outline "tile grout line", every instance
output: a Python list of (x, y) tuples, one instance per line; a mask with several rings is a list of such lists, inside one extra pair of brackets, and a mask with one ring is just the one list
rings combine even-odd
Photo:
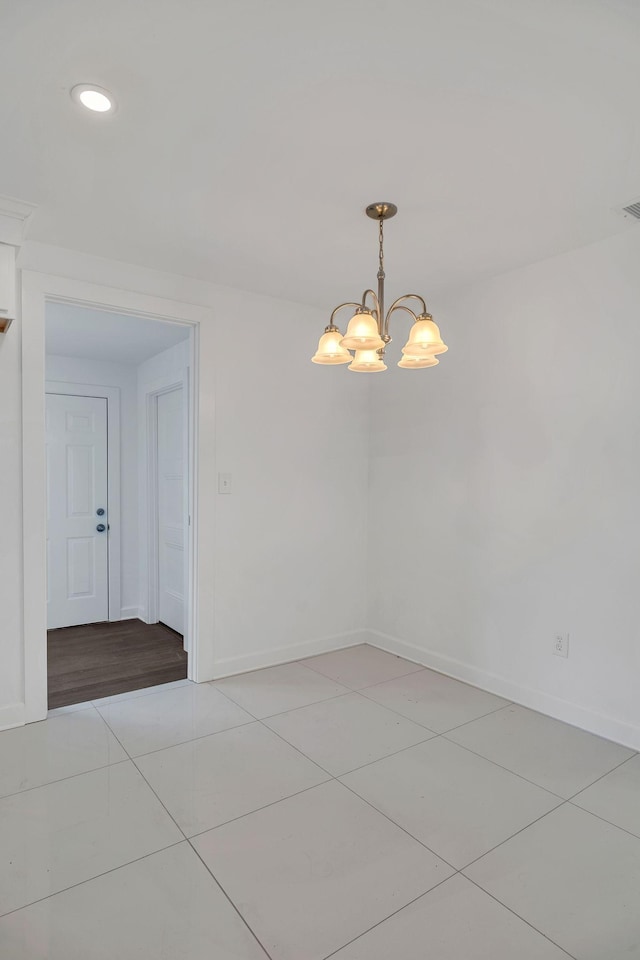
[(543, 786), (535, 781), (531, 780), (503, 765), (454, 740), (450, 740), (446, 734), (441, 734), (442, 738), (454, 745), (460, 747), (470, 753), (496, 766), (517, 777), (527, 783), (544, 791), (552, 796), (556, 797), (563, 802), (567, 802), (567, 798), (561, 796), (548, 788)]
[(47, 715), (43, 720), (53, 720), (60, 716), (68, 716), (73, 714), (82, 712), (95, 707), (92, 701), (84, 701), (82, 705), (78, 704), (77, 706), (72, 704), (50, 709), (47, 710)]
[(208, 833), (238, 821), (283, 802), (325, 785), (336, 779), (329, 776), (326, 780), (311, 785), (295, 792), (271, 801), (256, 808), (229, 819), (210, 827), (208, 827), (193, 834), (185, 835), (186, 840), (191, 841), (201, 837)]
[[(444, 733), (437, 733), (433, 732), (431, 736), (390, 753), (344, 772), (337, 775), (337, 778), (344, 777), (370, 766), (388, 759), (396, 755), (407, 751), (415, 747), (440, 739), (444, 739), (453, 746), (459, 746), (471, 753), (475, 753), (455, 741), (449, 740)], [(490, 764), (499, 768), (539, 789), (544, 791), (561, 800), (565, 799), (534, 782), (530, 781), (511, 770), (498, 764), (494, 761), (479, 754), (474, 755)]]
[(509, 702), (472, 719), (456, 725), (445, 730), (438, 732), (438, 736), (445, 736), (469, 724), (485, 718), (508, 708), (514, 705), (513, 703)]
[[(176, 689), (181, 689), (186, 687), (195, 682), (185, 679), (177, 681), (169, 681), (165, 684), (156, 684), (151, 687), (142, 687), (132, 691), (127, 691), (107, 697), (86, 701), (97, 709), (100, 706), (108, 706), (115, 704), (158, 694), (170, 692)], [(160, 686), (166, 689), (151, 689)]]
[[(245, 919), (213, 873), (198, 852), (189, 838), (182, 829), (141, 770), (136, 763), (134, 758), (130, 757), (131, 761), (140, 775), (178, 830), (184, 839), (178, 843), (186, 842), (203, 865), (225, 897), (244, 925), (268, 958), (272, 960), (271, 956), (266, 950), (256, 934)], [(120, 742), (105, 719), (105, 723), (119, 742)]]
[(347, 696), (351, 696), (358, 693), (358, 691), (350, 690), (346, 690), (345, 692), (321, 699), (312, 701), (309, 703), (267, 715), (258, 719), (262, 722), (268, 720), (304, 709), (308, 707), (316, 706), (325, 703), (329, 703), (343, 698)]
[[(347, 696), (359, 693), (359, 691), (353, 690), (346, 688), (343, 692), (326, 697), (280, 711), (260, 717), (251, 714), (249, 710), (238, 701), (234, 699), (230, 694), (215, 687), (216, 690), (221, 693), (232, 703), (245, 711), (256, 720), (260, 722), (290, 713), (308, 707), (330, 702)], [(209, 685), (213, 685), (216, 681), (208, 681)]]
[[(331, 773), (313, 761), (295, 747), (274, 731), (273, 731), (247, 710), (244, 710), (251, 719), (235, 726), (210, 734), (208, 734), (155, 750), (147, 754), (139, 755), (135, 757), (128, 755), (129, 758), (168, 814), (176, 825), (184, 837), (188, 842), (228, 823), (235, 822), (260, 810), (265, 809), (292, 797), (298, 795), (330, 781), (335, 779)], [(254, 723), (260, 725), (265, 729), (279, 737), (285, 743), (297, 752), (315, 767), (322, 771), (326, 775), (327, 779), (296, 792), (280, 798), (246, 813), (238, 816), (192, 835), (188, 836), (185, 833), (175, 820), (145, 776), (138, 766), (136, 761), (163, 751), (183, 746), (190, 743), (216, 736), (244, 727), (253, 725)], [(123, 749), (127, 752), (124, 746), (118, 739), (106, 720), (103, 718), (104, 722)], [(240, 705), (231, 700), (224, 694), (221, 695), (235, 705), (240, 707)]]
[(616, 770), (628, 763), (639, 755), (637, 753), (617, 764), (617, 765), (604, 773), (569, 797), (566, 799), (571, 802), (582, 793), (589, 789), (601, 780), (608, 776)]
[(339, 780), (336, 781), (361, 801), (365, 803), (380, 815), (382, 816), (411, 839), (417, 843), (452, 870), (456, 874), (461, 871), (431, 848), (421, 840), (413, 835), (404, 827), (399, 824), (386, 813), (378, 808), (369, 800), (361, 796), (354, 790), (346, 784)]
[(322, 960), (329, 960), (351, 944), (355, 943), (386, 922), (409, 907), (426, 897), (439, 887), (456, 877), (461, 876), (466, 880), (471, 883), (519, 920), (556, 947), (563, 953), (572, 960), (578, 960), (575, 957), (528, 921), (498, 899), (470, 878), (465, 875), (460, 871), (456, 871), (454, 874), (440, 881), (432, 887), (396, 910), (391, 914), (377, 922), (369, 928), (325, 956)]
[(497, 903), (528, 926), (537, 933), (564, 953), (568, 957), (572, 960), (579, 960), (572, 954), (571, 954), (563, 947), (550, 938), (547, 934), (540, 930), (524, 917), (519, 914), (471, 878), (462, 873), (461, 875)]
[(188, 838), (187, 842), (194, 853), (203, 865), (243, 924), (249, 932), (269, 960), (273, 960), (272, 956), (266, 949), (254, 931), (211, 869)]
[(500, 847), (512, 840), (517, 836), (534, 825), (558, 810), (570, 801), (563, 800), (555, 806), (516, 831), (511, 835), (498, 843), (460, 868), (460, 872), (463, 872), (483, 858), (488, 856)]
[[(507, 909), (526, 923), (556, 946), (564, 950), (563, 948), (531, 923), (502, 901), (492, 893), (484, 888), (479, 882), (468, 876), (464, 871), (493, 852), (501, 846), (529, 828), (557, 811), (564, 806), (569, 805), (600, 820), (616, 829), (618, 829), (635, 839), (640, 839), (638, 836), (611, 822), (573, 803), (571, 798), (569, 798), (541, 816), (483, 854), (461, 868), (458, 872), (462, 874), (466, 879), (473, 883), (482, 890)], [(577, 959), (565, 950), (564, 952), (574, 960)], [(629, 761), (625, 760), (614, 768), (615, 769)], [(597, 780), (599, 780), (609, 774), (605, 774)]]
[(176, 827), (181, 835), (186, 840), (188, 840), (184, 832), (151, 785), (136, 763), (134, 758), (129, 755), (128, 752), (106, 720), (104, 720), (105, 724), (122, 748), (128, 755), (130, 760), (133, 764), (138, 773), (146, 784), (153, 795), (160, 804)]
[[(451, 743), (501, 768), (525, 781), (566, 802), (570, 801), (590, 787), (632, 759), (635, 755), (627, 758), (606, 771), (598, 777), (592, 782), (581, 788), (574, 794), (569, 797), (564, 797), (554, 791), (550, 790), (548, 786), (544, 786), (505, 766), (489, 758), (466, 745), (452, 739), (450, 741), (448, 735), (451, 731), (445, 733), (440, 735)], [(564, 721), (557, 721), (561, 723)]]
[(210, 733), (197, 736), (161, 747), (156, 748), (145, 753), (132, 755), (129, 757), (133, 760), (140, 759), (165, 751), (181, 747), (187, 744), (199, 741), (224, 734), (237, 729), (250, 726), (258, 721), (251, 717), (251, 719)]
[[(380, 683), (391, 682), (389, 681), (402, 679), (410, 675), (415, 674), (427, 669), (426, 667), (414, 664), (420, 668), (408, 671), (395, 677), (388, 678), (388, 680), (378, 681), (373, 684), (367, 684), (359, 688), (349, 688), (353, 692), (357, 692), (358, 689), (368, 689), (369, 687), (376, 686)], [(315, 667), (311, 667), (308, 663), (301, 661), (293, 661), (307, 667), (308, 667), (318, 674), (336, 683), (340, 683), (345, 686), (349, 686), (347, 684), (324, 673)], [(341, 651), (332, 651), (336, 653)], [(323, 656), (321, 654), (317, 656)], [(343, 648), (347, 649), (351, 648)]]
[[(490, 759), (453, 740), (449, 740), (447, 734), (458, 728), (458, 727), (451, 728), (442, 733), (438, 733), (423, 725), (416, 722), (416, 726), (421, 726), (432, 735), (422, 740), (404, 747), (354, 768), (348, 770), (336, 775), (332, 774), (324, 768), (316, 761), (312, 760), (298, 748), (279, 733), (277, 735), (309, 760), (319, 766), (333, 778), (338, 779), (362, 769), (366, 767), (390, 758), (395, 755), (406, 751), (412, 748), (437, 739), (444, 739), (454, 746), (458, 746), (488, 763), (493, 765), (537, 788), (564, 802), (566, 799), (543, 786)], [(280, 714), (276, 714), (257, 720), (274, 733), (278, 733), (265, 722), (277, 716), (282, 716), (286, 713), (294, 712), (297, 709), (304, 709), (304, 707), (299, 707), (289, 711), (284, 711)], [(386, 710), (410, 722), (414, 722), (393, 710), (380, 704), (376, 704)], [(501, 710), (505, 709), (513, 704), (507, 704), (482, 716), (488, 716)], [(462, 726), (475, 721), (466, 721)], [(329, 701), (325, 700), (316, 703), (325, 703)], [(338, 699), (338, 697), (333, 697), (328, 700)], [(307, 706), (315, 706), (315, 703)]]
[[(376, 700), (365, 692), (383, 684), (377, 684), (372, 686), (366, 687), (358, 691), (353, 691), (359, 693), (368, 700), (396, 714), (404, 719), (426, 728), (426, 729), (433, 730), (424, 723), (409, 717), (393, 708)], [(513, 703), (508, 702), (468, 721), (450, 728), (444, 731), (432, 731), (438, 735), (450, 732), (468, 724), (484, 718), (514, 705)]]
[(71, 890), (89, 883), (100, 878), (137, 863), (187, 842), (186, 838), (180, 839), (157, 850), (148, 853), (144, 855), (111, 868), (93, 876), (86, 878), (47, 895), (30, 902), (0, 915), (2, 919), (20, 911), (28, 909), (37, 904), (51, 899)]
[(52, 785), (64, 782), (71, 779), (119, 765), (123, 763), (130, 762), (132, 758), (127, 753), (127, 756), (119, 760), (86, 770), (53, 780), (47, 781), (44, 783), (25, 788), (12, 793), (0, 796), (0, 803), (4, 800), (13, 797)]
[(268, 731), (280, 739), (284, 743), (294, 750), (304, 758), (325, 773), (330, 780), (336, 780), (337, 777), (317, 762), (312, 760), (298, 747), (291, 743), (277, 731), (273, 730), (265, 723), (261, 721), (256, 721), (259, 723)]
[[(358, 794), (346, 784), (345, 784), (340, 780), (340, 776), (347, 776), (347, 773), (335, 776), (318, 764), (315, 765), (321, 768), (326, 773), (330, 779), (324, 783), (335, 782), (350, 792), (354, 796), (366, 804), (386, 819), (407, 836), (419, 844), (430, 853), (457, 873), (457, 869), (455, 867), (421, 841), (416, 838), (405, 829), (394, 821), (391, 817), (379, 810), (369, 801)], [(277, 735), (277, 736), (294, 749), (302, 756), (310, 762), (315, 764), (315, 762), (309, 757), (299, 748), (292, 745), (283, 737), (275, 731), (270, 731)], [(403, 751), (410, 748), (404, 748), (398, 753)], [(318, 787), (324, 785), (318, 783)], [(265, 727), (270, 730), (265, 723)], [(310, 787), (309, 789), (314, 789), (314, 787)], [(275, 801), (279, 803), (283, 801)]]
[(329, 960), (345, 948), (356, 942), (401, 912), (414, 904), (419, 900), (428, 895), (436, 889), (451, 880), (457, 873), (440, 881), (430, 888), (417, 896), (404, 905), (399, 907), (390, 914), (377, 922), (330, 953), (324, 956), (321, 960)]
[(436, 734), (417, 742), (398, 749), (389, 754), (386, 754), (380, 757), (338, 774), (334, 776), (337, 779), (348, 776), (366, 768), (390, 759), (415, 747), (421, 746), (441, 738)]
[[(103, 721), (127, 755), (133, 761), (160, 752), (182, 746), (186, 744), (218, 735), (243, 726), (247, 726), (254, 722), (260, 722), (256, 717), (221, 691), (214, 688), (227, 702), (243, 711), (250, 719), (239, 722), (219, 730), (193, 737), (160, 747), (145, 753), (132, 755), (124, 746), (113, 731), (111, 726), (101, 712), (99, 707), (94, 707)], [(121, 703), (129, 702), (134, 699), (142, 699), (142, 697), (129, 698), (125, 701), (117, 701), (113, 704), (117, 706)], [(192, 684), (201, 687), (212, 686), (213, 681), (207, 681), (202, 684)], [(186, 689), (192, 682), (190, 681), (182, 687), (176, 687), (171, 689)], [(145, 699), (160, 693), (166, 691), (155, 691), (155, 693), (145, 695)], [(107, 708), (110, 704), (103, 704)]]
[(572, 800), (567, 800), (566, 803), (573, 807), (573, 808), (589, 815), (614, 828), (623, 832), (634, 839), (640, 840), (640, 834), (635, 834), (625, 828), (586, 808), (574, 803)]

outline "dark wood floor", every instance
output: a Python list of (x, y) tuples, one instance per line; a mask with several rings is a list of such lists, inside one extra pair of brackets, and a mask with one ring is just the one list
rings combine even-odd
[(161, 623), (149, 625), (139, 620), (129, 620), (111, 623), (101, 623), (57, 629), (48, 631), (48, 709), (100, 698), (186, 678), (187, 674), (187, 656), (183, 649), (183, 637)]

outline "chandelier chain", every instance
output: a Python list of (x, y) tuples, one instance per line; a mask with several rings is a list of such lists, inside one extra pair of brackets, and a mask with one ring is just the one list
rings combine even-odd
[(384, 262), (383, 239), (384, 241), (383, 232), (383, 221), (382, 216), (379, 220), (379, 266), (378, 277), (381, 278), (385, 277), (384, 270)]

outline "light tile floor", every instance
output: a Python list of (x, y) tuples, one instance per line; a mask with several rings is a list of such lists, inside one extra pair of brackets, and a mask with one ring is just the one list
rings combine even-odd
[(631, 751), (365, 645), (196, 687), (186, 681), (55, 711), (42, 723), (0, 733), (0, 956), (9, 960), (275, 960), (509, 960), (640, 960), (640, 757)]

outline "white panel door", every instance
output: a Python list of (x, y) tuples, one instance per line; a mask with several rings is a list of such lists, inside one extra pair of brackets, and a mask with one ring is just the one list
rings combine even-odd
[(49, 629), (108, 620), (107, 433), (107, 399), (101, 398), (46, 394), (48, 625)]
[(182, 386), (157, 396), (157, 450), (158, 480), (158, 614), (159, 620), (184, 636), (185, 604), (185, 526), (186, 508), (184, 408)]

